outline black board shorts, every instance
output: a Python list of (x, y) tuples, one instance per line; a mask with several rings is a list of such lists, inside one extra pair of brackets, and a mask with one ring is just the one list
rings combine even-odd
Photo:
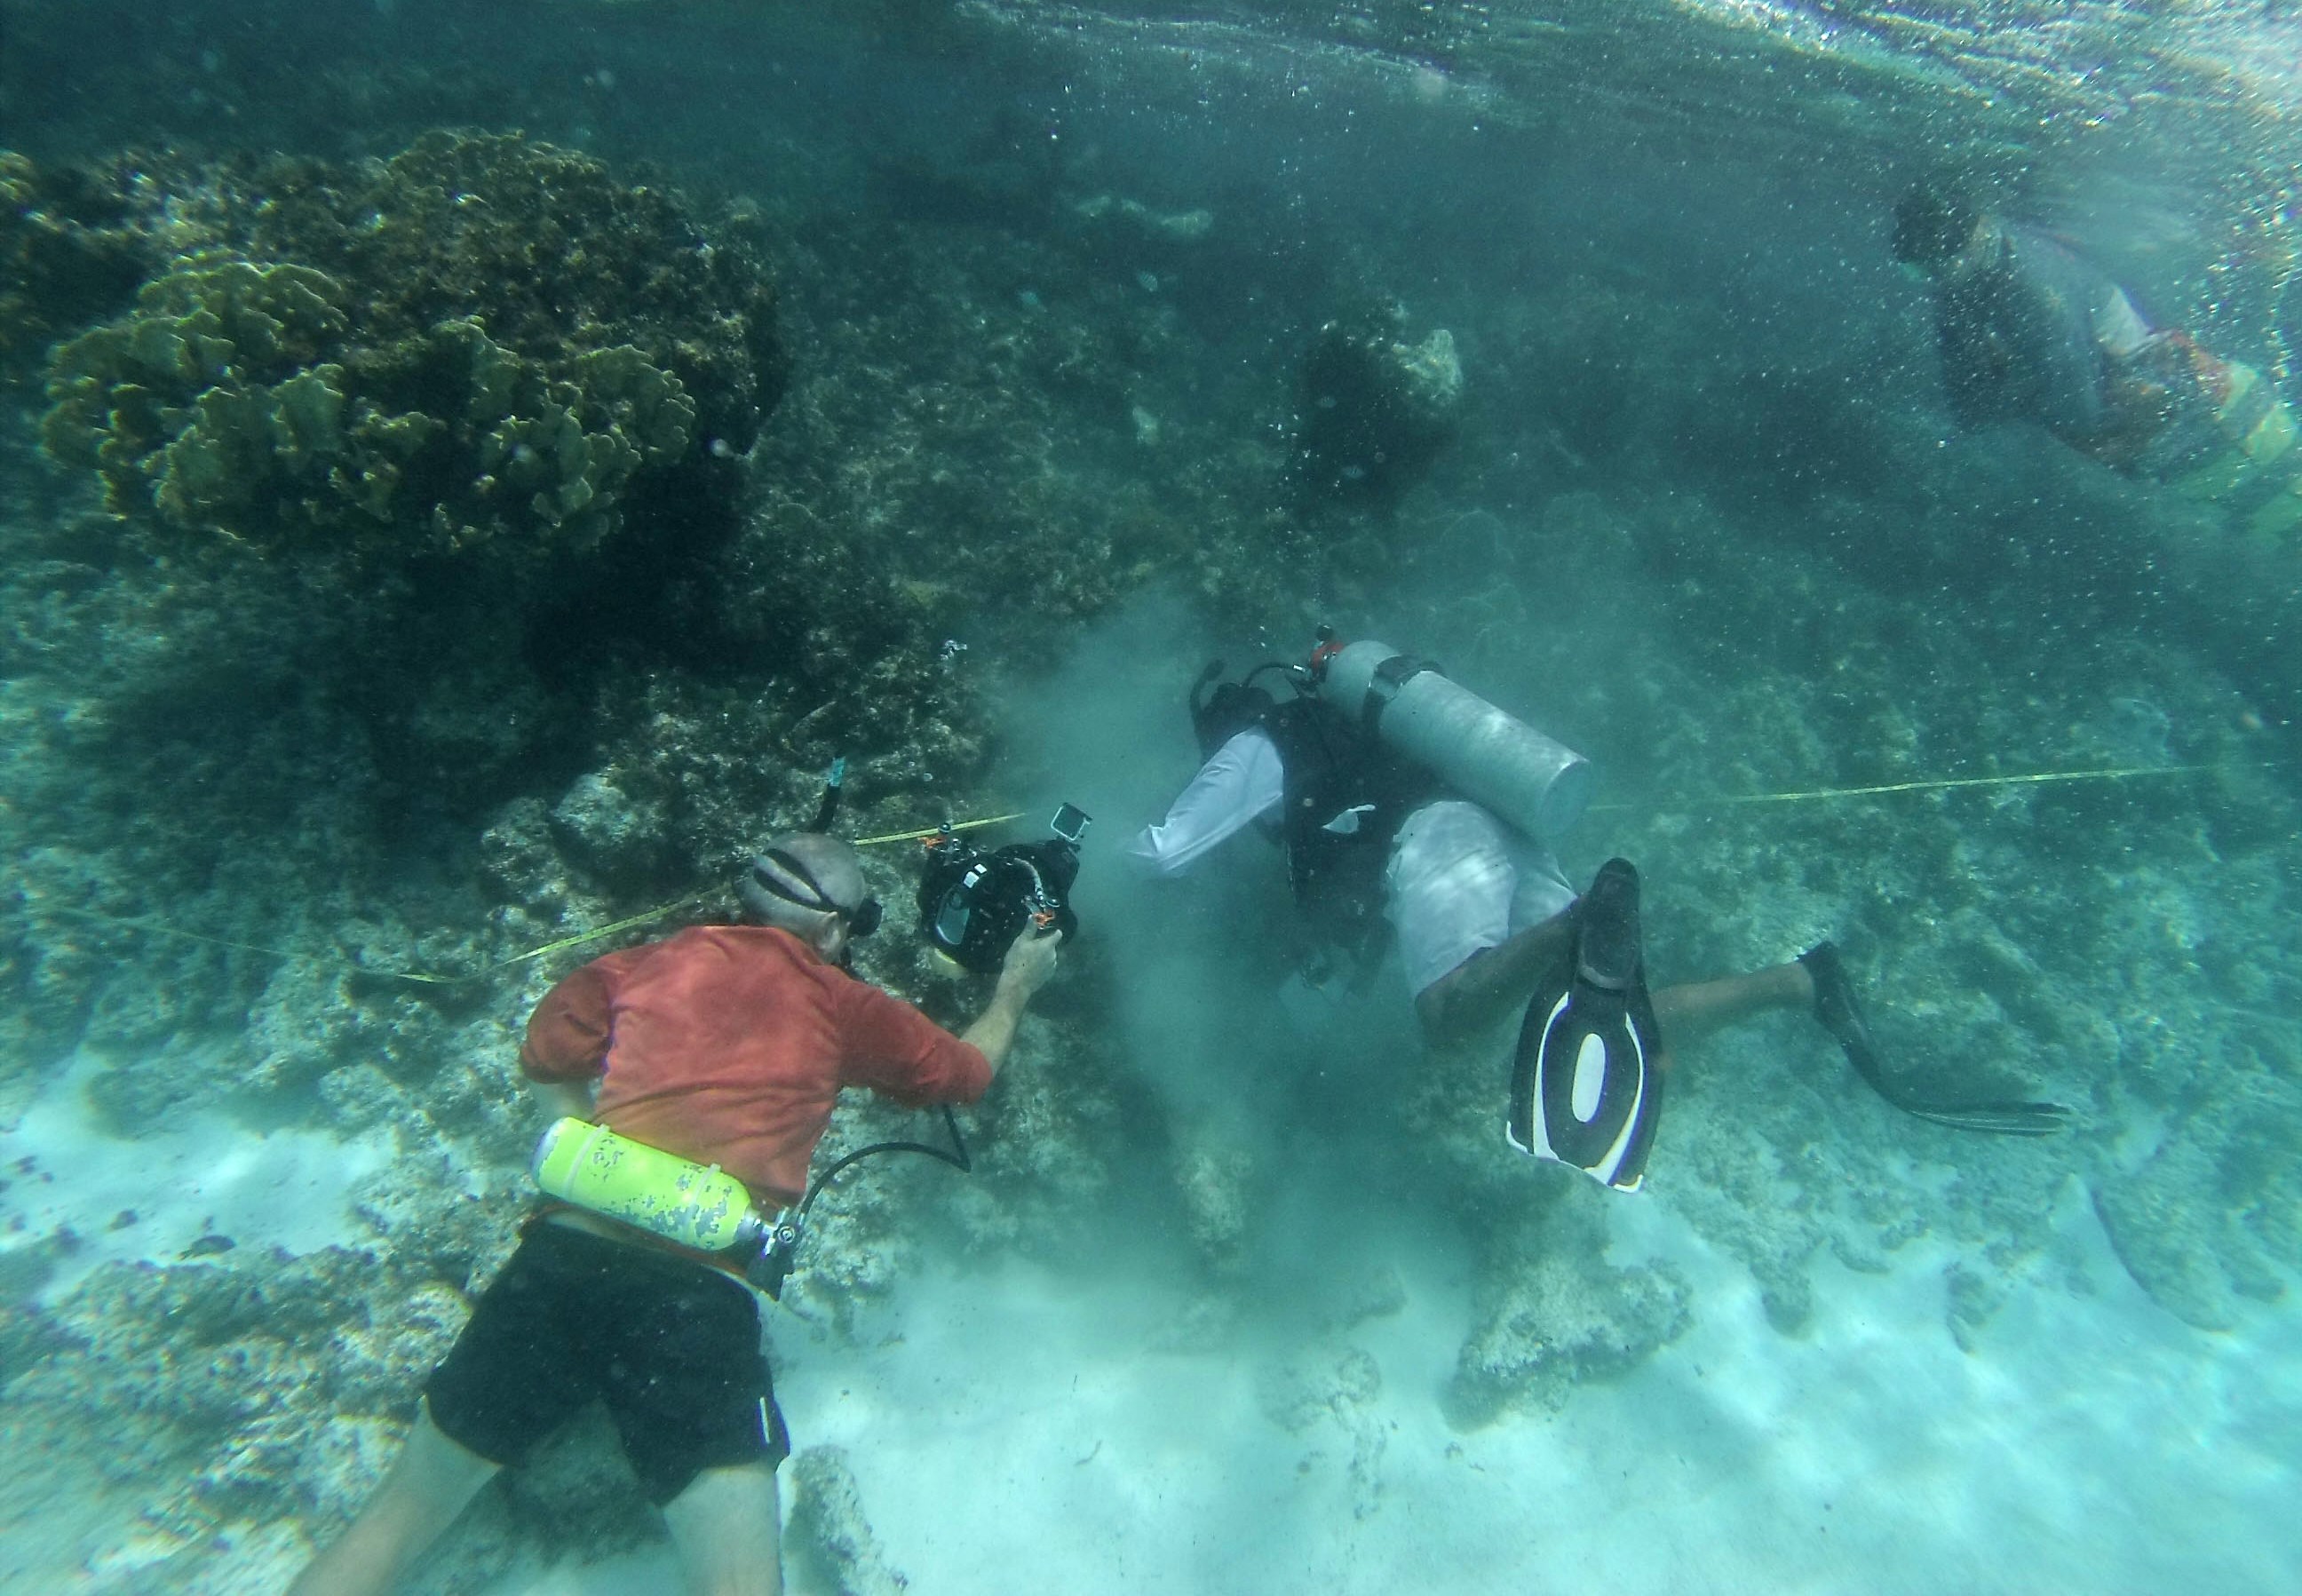
[(432, 1420), (444, 1434), (492, 1463), (514, 1465), (591, 1399), (602, 1399), (616, 1424), (627, 1457), (650, 1500), (660, 1507), (677, 1495), (702, 1468), (782, 1461), (790, 1447), (760, 1346), (757, 1301), (744, 1284), (700, 1263), (548, 1222), (535, 1224), (476, 1304), (472, 1317), (424, 1388)]

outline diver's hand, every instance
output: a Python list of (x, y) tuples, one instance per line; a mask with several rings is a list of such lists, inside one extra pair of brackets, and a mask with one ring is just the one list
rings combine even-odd
[(1036, 933), (1028, 930), (1012, 944), (1004, 960), (999, 982), (1000, 992), (1028, 1001), (1054, 972), (1063, 934), (1055, 932)]

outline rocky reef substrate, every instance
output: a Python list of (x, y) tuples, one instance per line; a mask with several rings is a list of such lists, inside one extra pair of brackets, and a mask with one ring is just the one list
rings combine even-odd
[[(0, 165), (9, 410), (0, 432), (0, 709), (11, 733), (0, 834), (15, 865), (0, 915), (0, 1112), (20, 1114), (77, 1054), (103, 1062), (90, 1101), (128, 1138), (205, 1112), (389, 1141), (390, 1170), (355, 1187), (341, 1244), (294, 1256), (250, 1246), (105, 1265), (48, 1290), (72, 1237), (25, 1238), (0, 1311), (0, 1420), (25, 1447), (106, 1441), (102, 1468), (143, 1517), (88, 1555), (140, 1562), (147, 1588), (248, 1590), (350, 1510), (410, 1416), (416, 1382), (511, 1240), (535, 1118), (511, 1062), (525, 1009), (589, 945), (503, 962), (647, 910), (723, 913), (717, 881), (763, 832), (805, 819), (824, 765), (845, 754), (854, 828), (893, 832), (1003, 796), (991, 686), (1054, 661), (1077, 630), (1138, 592), (1177, 590), (1217, 626), (1289, 641), (1318, 618), (1443, 653), (1451, 672), (1596, 757), (1610, 803), (1567, 844), (1571, 875), (1618, 851), (1645, 870), (1658, 979), (1752, 966), (1837, 936), (1863, 977), (1895, 1068), (1947, 1088), (2058, 1096), (2080, 1126), (2052, 1144), (1982, 1142), (1899, 1117), (1853, 1081), (1818, 1029), (1787, 1014), (1691, 1050), (1674, 1090), (1651, 1187), (1755, 1278), (1777, 1330), (1800, 1334), (1816, 1259), (1868, 1269), (1920, 1236), (1955, 1247), (1943, 1332), (1972, 1342), (2011, 1293), (2070, 1287), (2046, 1216), (2076, 1180), (2145, 1289), (2192, 1325), (2223, 1326), (2302, 1267), (2289, 1147), (2299, 1140), (2293, 794), (2265, 696), (2136, 623), (2189, 610), (2097, 581), (2159, 542), (2213, 534), (2029, 439), (1942, 443), (1920, 396), (1890, 404), (1842, 370), (1775, 373), (1705, 312), (1646, 289), (1563, 277), (1509, 297), (1432, 291), (1404, 315), (1351, 321), (1329, 278), (1254, 256), (1228, 213), (1031, 187), (1002, 209), (980, 169), (910, 175), (904, 209), (825, 212), (777, 193), (713, 195), (525, 138), (438, 132), (361, 164), (131, 159)], [(1193, 1137), (1108, 1021), (1119, 970), (1088, 943), (970, 1128), (979, 1175), (885, 1164), (831, 1200), (794, 1299), (819, 1334), (852, 1335), (923, 1247), (1085, 1256), (1115, 1209), (1180, 1239), (1191, 1268), (1175, 1344), (1222, 1350), (1251, 1316), (1286, 1159), (1307, 1156), (1468, 1239), (1471, 1322), (1439, 1402), (1466, 1428), (1549, 1411), (1676, 1336), (1702, 1306), (1671, 1273), (1609, 1260), (1609, 1197), (1501, 1147), (1495, 1059), (1384, 1051), (1357, 1110), (1319, 1083), (1268, 1094), (1291, 1123), (1383, 1132), (1382, 1157)], [(458, 1589), (535, 1544), (598, 1551), (652, 1532), (598, 1427), (572, 1432), (474, 1516), (426, 1578)], [(1351, 1334), (1406, 1289), (1379, 1271), (1261, 1385), (1264, 1417), (1347, 1451), (1355, 1506), (1381, 1511), (1382, 1370)], [(831, 1582), (898, 1588), (839, 1456), (799, 1456), (795, 1538)], [(1714, 799), (2113, 765), (2165, 775), (1760, 807)], [(900, 933), (867, 950), (862, 973), (954, 1020), (980, 996)], [(859, 1105), (826, 1155), (919, 1123)], [(908, 871), (874, 851), (874, 889), (900, 903)]]

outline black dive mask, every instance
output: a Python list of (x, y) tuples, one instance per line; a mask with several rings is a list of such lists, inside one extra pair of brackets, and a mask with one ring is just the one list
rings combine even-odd
[(853, 908), (837, 903), (801, 861), (785, 850), (769, 849), (764, 856), (764, 860), (803, 885), (810, 895), (802, 895), (755, 861), (751, 869), (751, 881), (771, 895), (809, 910), (836, 914), (845, 920), (851, 938), (859, 940), (870, 937), (880, 927), (885, 914), (879, 900), (868, 896)]

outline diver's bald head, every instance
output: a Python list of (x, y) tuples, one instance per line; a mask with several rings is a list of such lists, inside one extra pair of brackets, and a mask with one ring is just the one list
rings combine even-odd
[(864, 904), (868, 893), (860, 859), (851, 844), (819, 833), (794, 831), (773, 839), (751, 861), (735, 885), (748, 920), (808, 937), (825, 928), (827, 919), (850, 917)]

